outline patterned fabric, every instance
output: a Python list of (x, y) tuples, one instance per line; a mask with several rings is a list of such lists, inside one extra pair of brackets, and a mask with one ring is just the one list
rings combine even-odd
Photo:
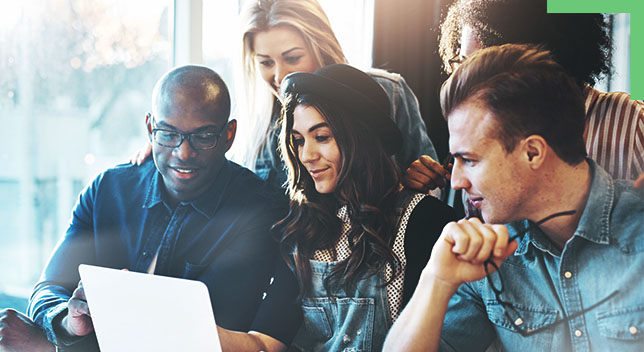
[[(397, 232), (394, 244), (393, 251), (400, 260), (401, 264), (401, 274), (387, 285), (387, 295), (392, 321), (395, 321), (401, 309), (404, 279), (406, 266), (406, 260), (404, 246), (405, 238), (405, 234), (409, 218), (415, 207), (427, 195), (418, 193), (413, 196), (401, 217), (397, 225)], [(318, 250), (314, 252), (313, 260), (321, 262), (339, 262), (347, 259), (351, 252), (347, 234), (351, 227), (346, 204), (338, 210), (337, 215), (343, 223), (341, 230), (341, 235), (335, 247), (335, 254), (333, 249)], [(393, 269), (390, 265), (386, 265), (385, 270), (385, 280), (389, 280), (393, 274)]]
[(586, 111), (586, 127), (584, 135), (588, 157), (594, 160), (616, 179), (622, 179), (633, 180), (644, 171), (644, 102), (630, 99), (629, 93), (615, 92), (604, 93), (587, 86), (585, 103)]

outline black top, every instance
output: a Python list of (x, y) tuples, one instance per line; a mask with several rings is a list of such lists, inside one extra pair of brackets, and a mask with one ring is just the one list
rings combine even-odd
[[(456, 215), (453, 209), (434, 197), (428, 196), (419, 202), (410, 215), (405, 235), (405, 254), (407, 262), (404, 281), (403, 296), (403, 308), (407, 303), (415, 290), (421, 274), (429, 259), (434, 244), (440, 236), (443, 228), (448, 222), (456, 220)], [(299, 289), (295, 275), (282, 260), (276, 270), (274, 279), (252, 325), (251, 330), (263, 333), (277, 339), (286, 344), (290, 344), (298, 330), (302, 321), (302, 313), (298, 299)]]

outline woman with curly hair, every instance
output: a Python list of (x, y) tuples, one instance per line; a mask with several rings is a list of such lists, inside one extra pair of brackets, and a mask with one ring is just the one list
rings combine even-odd
[(282, 350), (289, 344), (307, 351), (381, 350), (387, 331), (411, 296), (435, 242), (447, 222), (456, 219), (453, 210), (431, 196), (401, 189), (400, 174), (391, 157), (404, 144), (404, 137), (388, 115), (389, 105), (387, 95), (380, 85), (367, 74), (350, 66), (339, 64), (326, 66), (313, 73), (295, 73), (286, 77), (280, 86), (285, 101), (281, 122), (280, 147), (288, 172), (289, 213), (277, 226), (281, 234), (281, 246), (284, 262), (276, 271), (274, 280), (258, 313), (250, 333), (221, 331), (222, 345), (239, 350)]

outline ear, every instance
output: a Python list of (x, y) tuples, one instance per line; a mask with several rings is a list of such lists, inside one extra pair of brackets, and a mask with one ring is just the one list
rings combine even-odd
[(145, 121), (147, 133), (150, 141), (152, 140), (152, 116), (150, 112), (148, 112), (145, 117)]
[(226, 152), (230, 149), (234, 141), (236, 133), (237, 122), (234, 118), (228, 122), (226, 133), (226, 144), (225, 148)]
[(532, 169), (536, 169), (540, 168), (545, 161), (548, 148), (548, 144), (542, 136), (538, 135), (531, 135), (522, 140), (522, 151), (525, 157), (527, 162)]

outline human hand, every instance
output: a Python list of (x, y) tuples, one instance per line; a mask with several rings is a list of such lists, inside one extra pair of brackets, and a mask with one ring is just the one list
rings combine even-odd
[(406, 171), (403, 181), (406, 186), (412, 189), (425, 193), (439, 187), (441, 188), (446, 186), (451, 177), (449, 169), (451, 169), (452, 164), (442, 165), (427, 155), (422, 155), (418, 160), (414, 161)]
[(13, 309), (4, 309), (0, 311), (0, 352), (51, 352), (55, 351), (55, 347), (47, 339), (42, 329), (33, 322), (33, 321), (23, 314)]
[(145, 145), (131, 156), (128, 160), (131, 164), (139, 165), (139, 166), (151, 155), (152, 147), (151, 143), (148, 141)]
[(71, 297), (68, 301), (68, 312), (61, 322), (62, 326), (67, 333), (72, 336), (86, 336), (94, 330), (90, 312), (87, 303), (82, 282), (79, 282), (78, 286), (74, 291)]
[[(475, 281), (486, 277), (484, 262), (490, 257), (499, 267), (503, 260), (513, 253), (517, 247), (516, 240), (508, 244), (508, 229), (503, 225), (497, 225), (483, 224), (477, 217), (447, 224), (432, 251), (431, 257), (425, 271), (437, 279), (456, 287), (465, 282)], [(492, 265), (487, 268), (493, 270)]]
[(634, 187), (644, 191), (644, 173), (643, 171), (634, 182)]

